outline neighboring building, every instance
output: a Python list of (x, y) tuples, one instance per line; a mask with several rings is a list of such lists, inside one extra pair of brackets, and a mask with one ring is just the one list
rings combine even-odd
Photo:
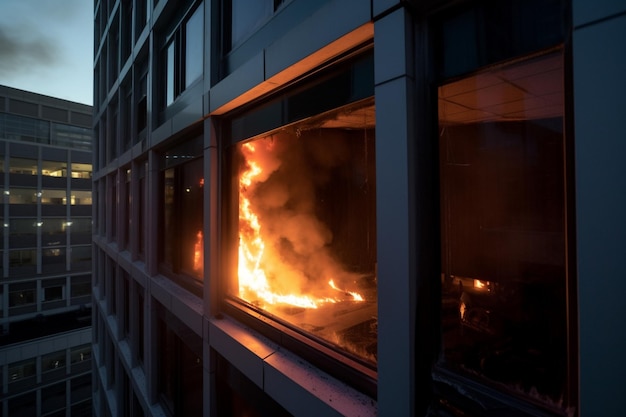
[(92, 408), (91, 393), (91, 281), (92, 139), (92, 107), (86, 105), (6, 87), (0, 85), (0, 176), (3, 192), (0, 208), (0, 334), (0, 416), (90, 416)]
[(626, 286), (621, 266), (626, 253), (626, 165), (621, 162), (626, 149), (622, 125), (626, 92), (626, 6), (623, 2), (579, 0), (400, 1), (394, 0), (95, 0), (94, 297), (94, 409), (96, 416), (280, 416), (284, 415), (475, 416), (593, 416), (622, 414), (625, 340), (619, 320)]

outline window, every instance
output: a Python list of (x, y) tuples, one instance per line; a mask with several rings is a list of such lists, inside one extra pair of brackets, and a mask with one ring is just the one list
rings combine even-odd
[(227, 21), (230, 20), (230, 31), (225, 34), (225, 50), (229, 51), (241, 43), (250, 35), (259, 29), (286, 0), (224, 0), (224, 7)]
[(158, 389), (161, 402), (170, 416), (201, 416), (203, 399), (202, 394), (202, 339), (159, 305), (157, 360), (158, 364)]
[(57, 177), (67, 177), (67, 162), (47, 161), (43, 160), (42, 163), (42, 175), (46, 176)]
[[(41, 395), (41, 411), (43, 415), (47, 415), (52, 412), (65, 409), (66, 401), (66, 386), (65, 381), (54, 385), (42, 388)], [(61, 415), (65, 415), (64, 411)]]
[(51, 123), (51, 137), (50, 144), (65, 147), (90, 151), (92, 150), (93, 134), (92, 129), (84, 127), (74, 126), (56, 123)]
[(41, 360), (42, 376), (42, 381), (49, 381), (62, 378), (66, 372), (66, 350), (63, 350), (51, 353), (42, 356)]
[(66, 227), (69, 228), (71, 241), (74, 244), (90, 243), (92, 234), (92, 222), (91, 218), (74, 218), (70, 221), (66, 222)]
[[(77, 403), (91, 398), (91, 381), (92, 377), (91, 374), (87, 374), (71, 379), (70, 385), (71, 393), (71, 404), (75, 404)], [(74, 415), (74, 412), (71, 414)]]
[(67, 202), (67, 194), (66, 190), (56, 189), (46, 189), (41, 192), (41, 204), (60, 205), (65, 205)]
[(9, 250), (9, 265), (11, 268), (16, 267), (30, 266), (33, 267), (37, 265), (36, 249), (27, 249), (25, 250)]
[(141, 61), (136, 66), (136, 73), (135, 75), (138, 80), (135, 84), (135, 111), (136, 131), (136, 135), (134, 143), (137, 143), (144, 138), (146, 134), (145, 132), (148, 125), (148, 114), (147, 91), (147, 86), (148, 66), (147, 61)]
[(36, 415), (37, 393), (35, 390), (26, 394), (21, 395), (8, 399), (8, 416), (31, 416)]
[(71, 178), (92, 179), (92, 164), (82, 163), (71, 163)]
[(162, 173), (163, 208), (161, 251), (165, 272), (178, 279), (182, 285), (190, 285), (193, 291), (198, 291), (198, 286), (186, 279), (185, 276), (192, 277), (195, 282), (203, 280), (203, 193), (204, 189), (203, 164), (202, 152), (203, 137), (199, 136), (194, 139), (184, 143), (166, 152), (164, 156), (166, 169)]
[(136, 219), (137, 226), (138, 254), (139, 259), (144, 259), (146, 237), (145, 220), (147, 216), (145, 216), (146, 204), (146, 183), (147, 161), (138, 163), (138, 186), (137, 205), (137, 209), (133, 211), (133, 215)]
[(92, 351), (90, 344), (85, 344), (71, 348), (70, 354), (72, 371), (74, 373), (78, 370), (88, 370), (90, 366)]
[(9, 383), (25, 378), (34, 377), (36, 373), (36, 369), (35, 358), (31, 358), (26, 360), (9, 364), (8, 371)]
[(33, 159), (17, 158), (11, 157), (9, 163), (9, 173), (14, 174), (33, 175), (37, 175), (38, 171), (37, 159)]
[(42, 248), (42, 267), (45, 271), (52, 272), (64, 270), (66, 265), (66, 247), (52, 247), (48, 248)]
[(47, 144), (49, 142), (50, 132), (50, 122), (11, 114), (2, 113), (0, 116), (0, 134), (2, 134), (5, 139), (29, 142), (34, 142)]
[(311, 345), (315, 347), (318, 340), (337, 352), (341, 364), (372, 376), (377, 364), (377, 285), (375, 134), (375, 108), (373, 95), (373, 72), (371, 55), (366, 54), (325, 73), (306, 85), (235, 117), (229, 123), (231, 141), (229, 182), (223, 187), (231, 193), (224, 199), (225, 225), (232, 255), (225, 269), (235, 271), (226, 284), (229, 305), (255, 315), (262, 314), (309, 336)]
[(92, 255), (92, 249), (91, 245), (84, 245), (80, 246), (71, 246), (71, 269), (74, 270), (88, 269), (91, 265)]
[(563, 60), (560, 51), (514, 63), (501, 65), (442, 85), (439, 89), (439, 113), (441, 181), (441, 203), (443, 351), (442, 366), (550, 407), (560, 408), (567, 393), (567, 347), (566, 198), (564, 117)]
[(89, 302), (91, 295), (91, 279), (90, 275), (81, 275), (77, 276), (72, 276), (71, 279), (70, 296), (72, 299), (72, 304)]
[(567, 72), (562, 45), (565, 38), (566, 6), (561, 0), (505, 2), (474, 2), (458, 9), (452, 8), (432, 26), (436, 50), (434, 63), (438, 80), (438, 123), (437, 142), (439, 146), (441, 275), (438, 281), (441, 317), (441, 353), (435, 368), (435, 395), (447, 397), (440, 404), (456, 413), (467, 412), (478, 403), (492, 403), (508, 416), (523, 402), (529, 414), (542, 414), (546, 410), (565, 415), (569, 407), (577, 403), (576, 306), (570, 273), (575, 262), (575, 250), (572, 244), (570, 179), (573, 146), (567, 131)]
[(165, 105), (167, 106), (173, 103), (175, 99), (195, 81), (203, 75), (203, 48), (204, 28), (203, 19), (204, 9), (202, 4), (198, 7), (191, 7), (174, 26), (166, 38), (164, 48), (164, 56), (165, 66), (164, 71), (165, 93)]
[(9, 204), (36, 204), (38, 194), (36, 189), (32, 188), (21, 188), (11, 187), (9, 191)]
[(38, 221), (34, 218), (14, 218), (10, 220), (9, 227), (9, 236), (34, 235), (36, 235), (37, 231)]
[(66, 244), (66, 233), (67, 223), (64, 218), (42, 218), (41, 222), (36, 223), (40, 225), (42, 238), (42, 246), (58, 246)]
[(74, 205), (91, 205), (92, 203), (92, 191), (84, 191), (72, 190), (71, 193), (71, 204)]

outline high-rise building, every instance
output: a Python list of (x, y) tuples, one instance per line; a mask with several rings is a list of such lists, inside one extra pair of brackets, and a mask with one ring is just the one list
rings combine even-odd
[(372, 0), (95, 0), (94, 313), (94, 409), (96, 416), (367, 416), (472, 416), (477, 415), (588, 416), (621, 414), (625, 341), (619, 320), (626, 286), (621, 267), (626, 245), (626, 171), (621, 160), (626, 150), (622, 124), (626, 91), (626, 4), (609, 0)]
[(91, 277), (92, 143), (93, 135), (91, 106), (0, 86), (0, 177), (3, 193), (0, 205), (0, 391), (1, 400), (0, 416), (90, 416), (92, 408), (91, 393)]

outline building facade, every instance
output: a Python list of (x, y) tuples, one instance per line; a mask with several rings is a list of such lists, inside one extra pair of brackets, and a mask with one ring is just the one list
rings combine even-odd
[(473, 416), (478, 415), (587, 416), (620, 414), (624, 342), (618, 320), (625, 284), (619, 272), (626, 245), (623, 153), (626, 145), (619, 125), (624, 109), (626, 8), (621, 2), (577, 0), (521, 1), (273, 0), (95, 0), (94, 5), (94, 331), (94, 411), (97, 416), (364, 415)]
[(0, 301), (0, 376), (2, 415), (82, 416), (91, 415), (91, 244), (92, 110), (89, 106), (11, 88), (0, 85), (0, 175), (3, 191), (1, 208)]

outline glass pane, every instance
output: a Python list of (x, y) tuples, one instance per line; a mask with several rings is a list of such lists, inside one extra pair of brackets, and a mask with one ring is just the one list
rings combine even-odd
[(564, 392), (566, 377), (565, 204), (562, 55), (558, 53), (485, 71), (439, 87), (442, 244), (442, 302), (443, 362), (450, 368), (540, 400), (557, 404)]
[(9, 204), (37, 204), (37, 190), (33, 188), (19, 188), (11, 187), (9, 193)]
[(35, 218), (14, 218), (10, 220), (9, 227), (9, 235), (13, 237), (16, 236), (23, 236), (36, 235), (37, 231), (37, 222)]
[(201, 4), (196, 10), (187, 22), (186, 26), (185, 41), (186, 48), (185, 55), (185, 88), (189, 87), (189, 85), (201, 76), (203, 72), (203, 28), (203, 8)]
[(166, 103), (167, 105), (171, 104), (174, 100), (176, 92), (175, 91), (175, 42), (172, 42), (167, 48), (166, 65), (167, 63), (166, 72)]
[(70, 353), (71, 359), (71, 363), (74, 364), (80, 363), (85, 361), (89, 361), (91, 358), (91, 345), (87, 344), (88, 345), (83, 345), (72, 348)]
[(67, 177), (67, 162), (46, 161), (42, 161), (42, 175), (46, 176), (59, 177)]
[(71, 193), (71, 204), (74, 205), (91, 205), (92, 203), (92, 192), (90, 191), (82, 191), (72, 190)]
[(233, 202), (238, 206), (238, 273), (230, 286), (231, 294), (254, 306), (369, 362), (376, 364), (377, 328), (375, 169), (375, 114), (373, 100), (366, 100), (275, 131), (236, 146), (234, 179), (239, 194)]
[(56, 123), (52, 123), (51, 136), (50, 144), (64, 147), (68, 147), (77, 149), (90, 150), (92, 149), (93, 134), (92, 129), (82, 127), (60, 124)]
[(9, 172), (14, 174), (37, 175), (38, 168), (36, 159), (15, 158), (11, 157), (9, 164)]
[(66, 363), (66, 353), (65, 349), (60, 351), (55, 352), (42, 356), (42, 362), (41, 364), (43, 372), (64, 368)]
[(92, 176), (92, 164), (80, 163), (71, 163), (71, 177), (74, 178), (90, 179)]
[(231, 30), (232, 48), (239, 43), (256, 30), (273, 14), (274, 9), (273, 0), (231, 0), (232, 25)]
[(56, 189), (47, 189), (42, 191), (41, 202), (42, 204), (63, 205), (67, 204), (67, 195), (66, 190)]

